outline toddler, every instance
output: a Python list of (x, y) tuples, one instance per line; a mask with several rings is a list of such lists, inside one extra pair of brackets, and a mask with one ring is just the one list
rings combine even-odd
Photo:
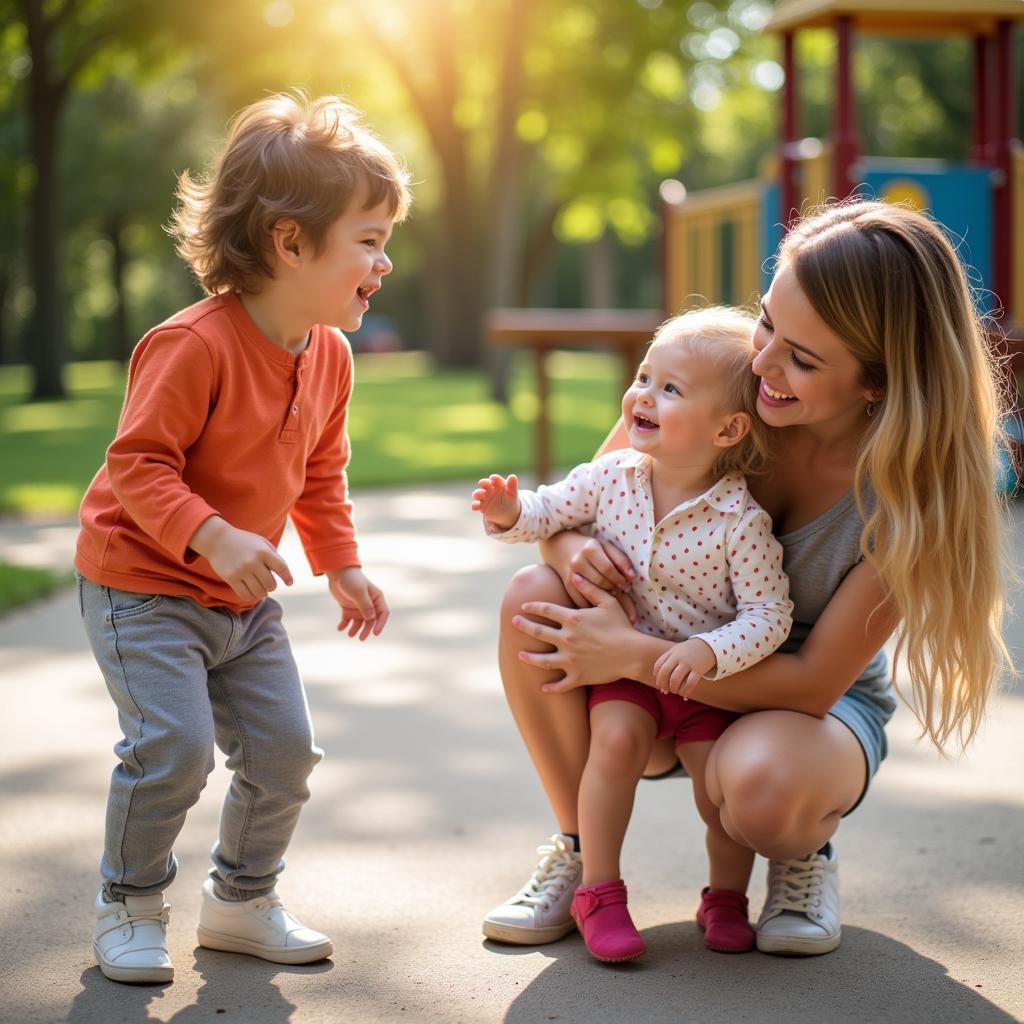
[(493, 475), (479, 482), (471, 507), (483, 514), (488, 532), (509, 543), (533, 541), (585, 524), (630, 555), (636, 575), (630, 589), (640, 630), (679, 642), (656, 663), (656, 689), (627, 679), (589, 689), (591, 745), (579, 792), (579, 848), (583, 863), (582, 883), (573, 896), (572, 912), (591, 954), (603, 961), (633, 960), (647, 948), (629, 914), (618, 859), (638, 783), (655, 739), (671, 735), (681, 762), (693, 781), (696, 804), (707, 827), (710, 881), (703, 891), (697, 919), (709, 948), (724, 952), (744, 952), (754, 945), (745, 896), (754, 854), (728, 837), (704, 786), (704, 766), (713, 743), (737, 715), (687, 699), (700, 678), (723, 679), (774, 652), (790, 631), (792, 609), (779, 544), (772, 535), (770, 517), (749, 495), (743, 474), (758, 471), (766, 456), (765, 434), (755, 409), (755, 380), (751, 372), (753, 319), (730, 309), (713, 308), (677, 316), (660, 327), (621, 404), (631, 446), (575, 468), (564, 481), (532, 491), (519, 491), (516, 478)]
[(392, 268), (384, 246), (410, 203), (406, 172), (350, 106), (331, 96), (316, 101), (279, 94), (247, 107), (233, 123), (226, 147), (207, 179), (181, 178), (172, 234), (209, 296), (151, 329), (134, 350), (118, 431), (83, 501), (75, 561), (84, 626), (124, 731), (110, 785), (93, 948), (102, 974), (120, 982), (168, 982), (174, 977), (165, 937), (169, 909), (162, 896), (177, 874), (172, 845), (214, 765), (214, 744), (225, 753), (232, 775), (203, 896), (198, 944), (287, 964), (312, 963), (333, 953), (328, 937), (302, 925), (284, 909), (274, 887), (307, 790), (307, 777), (323, 754), (314, 744), (306, 699), (272, 590), (293, 578), (276, 547), (290, 515), (314, 573), (324, 576), (340, 610), (339, 629), (362, 640), (381, 633), (389, 613), (383, 594), (362, 572), (344, 474), (349, 452), (345, 420), (352, 386), (352, 353), (341, 331), (358, 329), (369, 299)]

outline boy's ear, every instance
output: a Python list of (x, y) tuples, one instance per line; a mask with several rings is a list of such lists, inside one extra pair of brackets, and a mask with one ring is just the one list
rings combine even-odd
[(301, 229), (296, 221), (290, 218), (280, 218), (271, 229), (273, 253), (277, 260), (291, 267), (296, 266), (301, 254), (303, 241)]
[(749, 414), (742, 412), (736, 412), (729, 415), (722, 423), (718, 432), (713, 439), (714, 446), (726, 448), (733, 446), (743, 439), (749, 433), (751, 424)]

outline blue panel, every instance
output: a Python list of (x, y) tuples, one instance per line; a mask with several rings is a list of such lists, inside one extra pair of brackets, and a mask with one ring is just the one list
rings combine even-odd
[(992, 303), (992, 188), (990, 168), (945, 163), (938, 161), (865, 160), (858, 166), (868, 194), (885, 199), (908, 197), (914, 205), (926, 208), (943, 226), (966, 266), (971, 285), (978, 293), (978, 305), (984, 311), (990, 311)]
[(781, 206), (780, 189), (778, 183), (765, 184), (762, 197), (761, 218), (762, 259), (760, 279), (762, 293), (767, 291), (770, 286), (774, 269), (774, 258), (782, 239)]

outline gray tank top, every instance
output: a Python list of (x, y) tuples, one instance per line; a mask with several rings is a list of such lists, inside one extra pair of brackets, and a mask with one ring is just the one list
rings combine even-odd
[[(792, 653), (799, 649), (848, 572), (861, 560), (860, 543), (863, 522), (858, 512), (852, 490), (817, 518), (801, 528), (776, 537), (784, 549), (783, 567), (790, 579), (790, 597), (794, 604), (793, 623), (790, 635), (780, 648), (781, 653)], [(890, 713), (895, 710), (896, 702), (889, 676), (888, 663), (884, 650), (879, 650), (860, 676), (849, 688), (887, 708)], [(869, 507), (873, 496), (868, 496)]]

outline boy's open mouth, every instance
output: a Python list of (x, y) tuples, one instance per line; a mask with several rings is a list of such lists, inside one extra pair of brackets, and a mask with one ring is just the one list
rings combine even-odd
[(634, 414), (633, 420), (636, 427), (641, 430), (654, 430), (658, 428), (658, 424), (651, 420), (638, 414)]

